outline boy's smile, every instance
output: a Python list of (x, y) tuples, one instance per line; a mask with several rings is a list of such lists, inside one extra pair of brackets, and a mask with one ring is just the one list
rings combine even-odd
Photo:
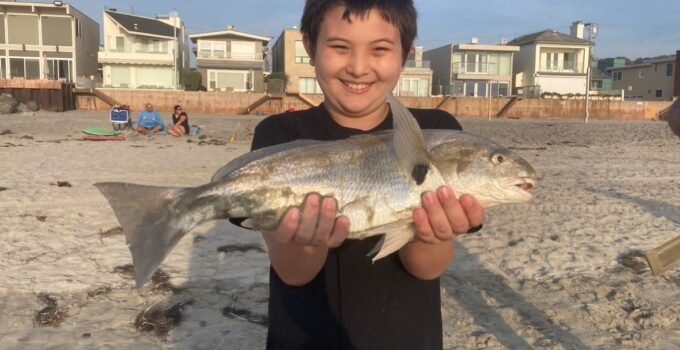
[[(336, 6), (327, 11), (321, 23), (315, 51), (311, 56), (319, 84), (325, 95), (324, 105), (336, 122), (343, 126), (366, 130), (372, 129), (383, 121), (389, 110), (384, 97), (385, 91), (392, 91), (398, 82), (402, 69), (402, 49), (400, 33), (397, 27), (386, 21), (376, 9), (371, 10), (364, 16), (351, 15), (349, 19), (342, 19), (345, 6)], [(305, 42), (307, 48), (310, 48), (309, 42)]]

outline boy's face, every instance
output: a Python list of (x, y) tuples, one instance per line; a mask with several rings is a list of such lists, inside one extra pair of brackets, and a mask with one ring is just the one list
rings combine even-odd
[[(324, 105), (334, 117), (347, 118), (357, 118), (372, 116), (379, 118), (384, 117), (387, 107), (384, 95), (386, 91), (392, 91), (398, 82), (402, 69), (402, 49), (399, 29), (385, 20), (376, 9), (371, 10), (365, 18), (351, 16), (351, 22), (341, 19), (345, 9), (342, 5), (328, 10), (321, 24), (312, 63), (315, 67), (318, 82), (325, 95)], [(305, 42), (307, 49), (310, 46)]]

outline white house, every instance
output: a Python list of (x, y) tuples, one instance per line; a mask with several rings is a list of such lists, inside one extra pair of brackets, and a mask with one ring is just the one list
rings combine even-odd
[(118, 12), (114, 9), (104, 10), (103, 20), (104, 44), (100, 49), (98, 62), (102, 65), (103, 87), (120, 88), (179, 89), (181, 72), (189, 67), (188, 44), (185, 27), (177, 13), (173, 11), (168, 17), (151, 18)]
[(564, 94), (571, 93), (585, 94), (587, 81), (587, 71), (591, 49), (594, 43), (584, 39), (584, 23), (576, 22), (572, 25), (571, 35), (564, 34), (553, 30), (547, 30), (525, 35), (514, 39), (507, 44), (519, 46), (520, 50), (515, 56), (513, 67), (514, 79), (514, 86), (525, 94), (530, 90), (537, 95), (543, 92), (548, 92)]

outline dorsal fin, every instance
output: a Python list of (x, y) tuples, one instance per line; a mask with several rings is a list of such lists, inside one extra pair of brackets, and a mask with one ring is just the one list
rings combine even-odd
[(419, 185), (423, 183), (430, 169), (430, 164), (429, 157), (422, 133), (417, 121), (408, 109), (401, 104), (390, 92), (386, 92), (386, 96), (392, 112), (393, 118), (393, 126), (394, 130), (393, 141), (396, 154), (404, 173), (415, 181)]

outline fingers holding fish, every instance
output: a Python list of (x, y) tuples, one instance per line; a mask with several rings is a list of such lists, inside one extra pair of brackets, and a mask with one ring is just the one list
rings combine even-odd
[(482, 226), (485, 216), (484, 210), (480, 204), (472, 195), (465, 194), (460, 197), (459, 201), (465, 212), (467, 216), (469, 224), (468, 231), (467, 229), (464, 233), (470, 232), (471, 229), (475, 228), (478, 230)]
[(421, 207), (414, 209), (413, 215), (415, 230), (416, 228), (416, 234), (415, 238), (420, 241), (430, 244), (437, 244), (442, 243), (435, 235), (429, 220), (428, 215), (425, 209)]
[(301, 216), (299, 228), (294, 237), (294, 241), (299, 244), (309, 245), (314, 237), (319, 221), (319, 214), (321, 200), (320, 196), (314, 193), (308, 195), (305, 199)]
[(286, 213), (276, 231), (263, 231), (263, 234), (273, 236), (276, 241), (283, 244), (289, 243), (293, 238), (298, 230), (300, 218), (300, 213), (298, 208), (290, 208)]
[(313, 237), (311, 241), (311, 245), (320, 246), (327, 246), (330, 237), (335, 223), (336, 211), (337, 205), (335, 199), (328, 197), (324, 197), (321, 202), (321, 207), (319, 212), (318, 221)]
[(335, 221), (332, 232), (328, 240), (327, 244), (329, 248), (335, 248), (341, 245), (348, 236), (349, 234), (350, 220), (345, 216), (339, 216)]

